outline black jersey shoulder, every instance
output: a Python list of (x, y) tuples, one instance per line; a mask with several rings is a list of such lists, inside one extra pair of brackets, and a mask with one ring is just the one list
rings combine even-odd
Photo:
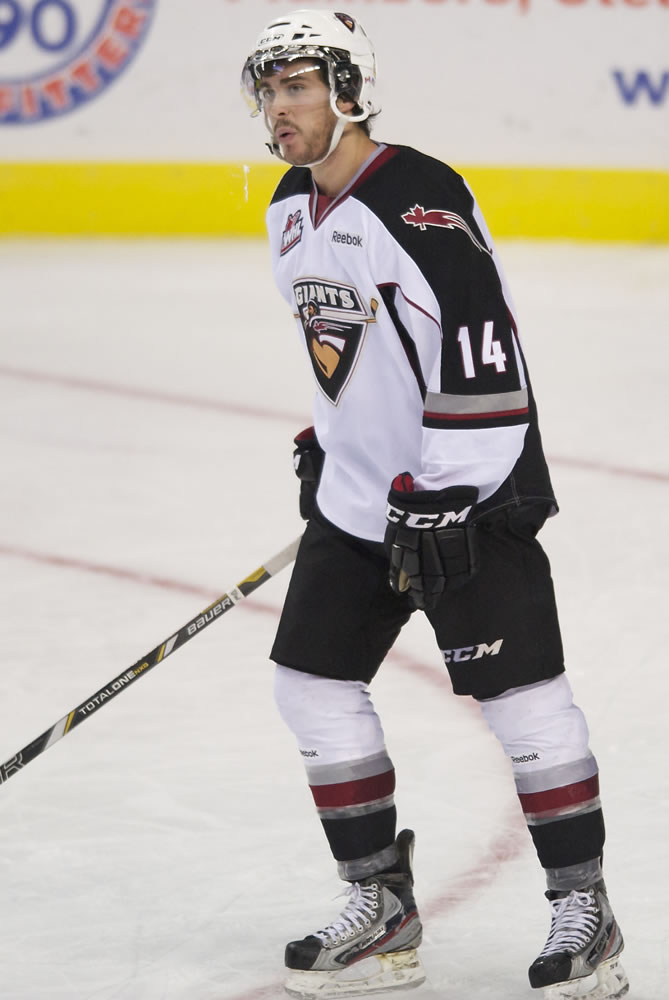
[(300, 167), (291, 167), (282, 177), (277, 187), (271, 200), (271, 204), (277, 203), (299, 194), (310, 194), (313, 187), (311, 172), (309, 169)]
[(441, 305), (443, 323), (449, 317), (460, 325), (489, 320), (506, 313), (500, 279), (491, 251), (476, 221), (474, 198), (463, 178), (447, 164), (407, 147), (400, 147), (373, 172), (366, 176), (352, 195), (378, 218), (387, 234), (412, 258)]
[(444, 236), (450, 244), (463, 247), (471, 240), (465, 228), (450, 224), (448, 218), (438, 213), (451, 213), (463, 220), (481, 247), (487, 248), (474, 216), (474, 199), (462, 176), (444, 162), (406, 146), (392, 146), (396, 154), (386, 160), (378, 170), (366, 177), (354, 193), (354, 197), (367, 206), (382, 222), (395, 239), (411, 253), (416, 252), (422, 258), (428, 245), (432, 251), (437, 244), (444, 253)]
[(395, 154), (387, 158), (380, 169), (368, 179), (371, 183), (364, 182), (355, 193), (360, 200), (372, 206), (378, 207), (382, 205), (384, 198), (400, 196), (403, 201), (412, 194), (424, 196), (428, 194), (439, 195), (447, 195), (453, 203), (464, 210), (471, 208), (472, 199), (462, 177), (452, 168), (442, 161), (407, 146), (393, 145), (389, 147)]

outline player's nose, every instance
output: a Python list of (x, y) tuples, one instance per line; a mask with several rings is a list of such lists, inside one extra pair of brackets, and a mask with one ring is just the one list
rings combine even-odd
[(270, 112), (274, 118), (282, 116), (286, 114), (290, 101), (289, 97), (284, 92), (280, 91), (273, 97)]

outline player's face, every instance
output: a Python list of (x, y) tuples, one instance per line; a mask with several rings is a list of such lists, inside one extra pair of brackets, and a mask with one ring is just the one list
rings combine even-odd
[(276, 65), (276, 73), (263, 77), (259, 84), (258, 92), (267, 125), (285, 160), (296, 167), (317, 161), (326, 155), (331, 140), (336, 118), (330, 105), (330, 92), (313, 60), (305, 59)]

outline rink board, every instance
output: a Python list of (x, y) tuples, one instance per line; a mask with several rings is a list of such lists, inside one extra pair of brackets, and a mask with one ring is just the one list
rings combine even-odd
[[(258, 236), (264, 233), (264, 214), (273, 190), (286, 167), (272, 164), (212, 163), (0, 163), (0, 194), (5, 208), (0, 216), (0, 235), (166, 235)], [(591, 240), (669, 241), (669, 172), (648, 170), (456, 166), (466, 177), (476, 193), (493, 233), (498, 237), (563, 238)]]

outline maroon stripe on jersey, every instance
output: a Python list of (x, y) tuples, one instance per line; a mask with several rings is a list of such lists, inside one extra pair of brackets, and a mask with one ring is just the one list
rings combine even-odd
[(421, 306), (407, 297), (402, 288), (397, 282), (384, 282), (376, 284), (380, 291), (385, 288), (396, 288), (407, 303), (409, 305), (420, 312), (435, 323), (441, 336), (442, 332), (440, 323), (432, 314), (428, 312)]
[[(424, 400), (427, 390), (425, 380), (421, 369), (420, 360), (415, 342), (400, 318), (395, 302), (396, 293), (400, 294), (407, 303), (426, 315), (429, 315), (417, 305), (406, 298), (400, 286), (394, 283), (379, 283), (377, 287), (385, 304), (409, 363), (416, 379), (421, 396)], [(441, 330), (437, 324), (440, 334)]]
[(526, 794), (520, 793), (519, 797), (524, 813), (540, 814), (586, 803), (596, 799), (599, 794), (599, 779), (597, 774), (585, 780), (549, 790)]
[(510, 426), (527, 425), (530, 419), (528, 409), (515, 410), (493, 413), (474, 414), (470, 413), (450, 415), (430, 412), (424, 412), (422, 424), (424, 428), (439, 430), (456, 430), (460, 431), (477, 430)]
[(321, 808), (334, 807), (342, 807), (370, 802), (392, 795), (395, 789), (395, 774), (394, 769), (381, 774), (356, 780), (327, 785), (314, 785), (310, 786), (316, 806)]
[(459, 421), (490, 420), (504, 417), (519, 416), (527, 416), (529, 413), (529, 407), (523, 407), (523, 408), (493, 412), (481, 413), (448, 413), (424, 412), (424, 419), (446, 422)]

